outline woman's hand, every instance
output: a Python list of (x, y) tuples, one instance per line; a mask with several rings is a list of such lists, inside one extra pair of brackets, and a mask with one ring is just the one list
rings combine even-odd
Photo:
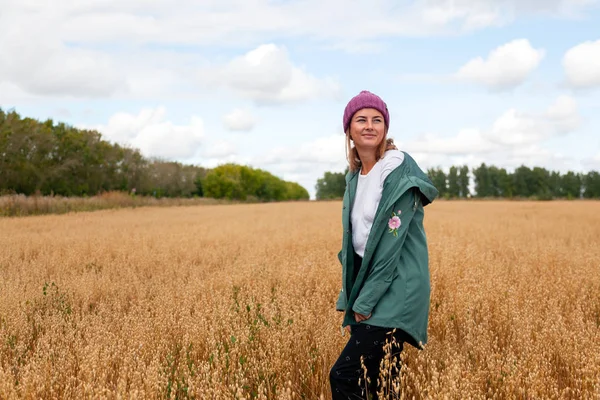
[(371, 314), (367, 315), (363, 315), (355, 312), (354, 314), (355, 320), (358, 324), (359, 323), (368, 319), (371, 317)]
[[(359, 323), (368, 319), (371, 317), (371, 314), (367, 315), (366, 316), (355, 312), (354, 314), (355, 320), (358, 324)], [(346, 325), (346, 326), (342, 328), (342, 336), (344, 336), (344, 332), (346, 332), (349, 334), (351, 334), (351, 327), (350, 325)]]

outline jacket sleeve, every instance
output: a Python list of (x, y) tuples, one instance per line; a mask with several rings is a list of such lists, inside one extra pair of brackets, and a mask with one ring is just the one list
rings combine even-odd
[(374, 263), (356, 300), (352, 308), (354, 312), (364, 315), (369, 315), (391, 284), (395, 276), (396, 271), (408, 230), (410, 224), (417, 208), (421, 205), (418, 189), (414, 188), (405, 192), (396, 202), (393, 210), (397, 215), (400, 210), (399, 216), (401, 224), (397, 231), (397, 236), (390, 232), (387, 222), (384, 227), (385, 231), (381, 239), (377, 249), (378, 253), (377, 257), (378, 261)]
[(336, 311), (345, 311), (346, 309), (347, 302), (346, 300), (346, 296), (343, 290), (342, 288), (339, 294), (338, 299), (336, 303)]

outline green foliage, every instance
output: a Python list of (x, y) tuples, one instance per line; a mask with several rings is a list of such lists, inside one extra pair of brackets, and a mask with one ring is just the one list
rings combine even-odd
[(266, 171), (245, 166), (229, 163), (217, 167), (209, 171), (203, 180), (202, 185), (205, 196), (218, 199), (241, 200), (246, 200), (250, 198), (265, 201), (308, 200), (309, 196), (308, 191), (296, 183), (284, 181)]
[(503, 197), (512, 198), (514, 191), (513, 184), (507, 172), (504, 168), (498, 168), (494, 166), (487, 166), (484, 162), (481, 166), (473, 170), (475, 189), (477, 197)]
[[(523, 165), (517, 168), (511, 173), (504, 168), (500, 168), (482, 163), (479, 167), (471, 169), (476, 198), (528, 198), (538, 200), (549, 200), (559, 198), (568, 199), (591, 198), (600, 198), (600, 173), (596, 171), (591, 171), (586, 174), (577, 173), (570, 171), (563, 174), (556, 171), (549, 171), (544, 168), (538, 167), (530, 168)], [(447, 173), (440, 168), (432, 168), (427, 171), (429, 178), (439, 191), (439, 197), (445, 199), (470, 197), (469, 187), (470, 183), (469, 170), (468, 166), (451, 166)], [(345, 187), (344, 174), (327, 172), (317, 182), (317, 199), (342, 198)]]
[(345, 179), (348, 169), (343, 173), (339, 173), (325, 172), (324, 177), (317, 179), (316, 190), (316, 196), (317, 200), (330, 199), (341, 199), (344, 194), (346, 184)]
[(470, 196), (469, 185), (469, 170), (468, 166), (464, 165), (466, 166), (461, 166), (459, 169), (458, 181), (459, 191), (459, 197), (463, 198), (468, 197)]
[(561, 176), (559, 174), (559, 179), (560, 179), (558, 183), (561, 190), (560, 193), (563, 196), (569, 198), (579, 198), (582, 193), (582, 184), (583, 180), (581, 175), (568, 171), (565, 175)]
[(50, 195), (87, 197), (112, 191), (120, 191), (159, 198), (168, 197), (210, 197), (240, 200), (255, 199), (266, 201), (277, 200), (295, 200), (308, 199), (308, 192), (298, 184), (284, 181), (264, 171), (231, 164), (217, 168), (214, 172), (201, 167), (162, 160), (144, 158), (137, 149), (127, 148), (104, 140), (98, 131), (77, 129), (51, 120), (42, 122), (29, 118), (23, 118), (14, 111), (5, 112), (0, 108), (0, 193), (32, 195)]
[(204, 181), (204, 191), (206, 196), (218, 199), (242, 200), (246, 200), (247, 195), (242, 188), (241, 177), (241, 167), (234, 164), (226, 164), (215, 168), (208, 173)]
[(448, 190), (447, 194), (449, 198), (455, 198), (460, 197), (460, 187), (459, 183), (458, 168), (455, 166), (450, 167), (447, 179), (448, 183)]
[(586, 198), (600, 198), (600, 173), (596, 171), (591, 171), (583, 177), (584, 185), (584, 189), (583, 196)]
[(477, 197), (484, 197), (491, 196), (493, 191), (491, 181), (488, 172), (488, 168), (484, 162), (481, 166), (473, 170), (473, 172), (475, 179), (475, 190)]
[(593, 171), (585, 175), (579, 174), (569, 171), (564, 174), (554, 171), (549, 171), (544, 168), (538, 167), (530, 168), (523, 165), (517, 168), (513, 173), (509, 173), (505, 169), (492, 166), (486, 166), (484, 162), (480, 167), (473, 169), (477, 197), (501, 197), (510, 198), (515, 197), (542, 200), (550, 200), (556, 198), (576, 199), (581, 197), (594, 198), (600, 198), (600, 190), (595, 191), (595, 185), (600, 185), (594, 178), (598, 173)]
[(446, 175), (444, 171), (440, 168), (434, 168), (428, 170), (428, 174), (430, 179), (439, 192), (439, 197), (445, 197), (448, 192), (448, 183)]
[(286, 188), (288, 196), (288, 200), (308, 200), (310, 196), (307, 190), (299, 184), (295, 182), (286, 182)]

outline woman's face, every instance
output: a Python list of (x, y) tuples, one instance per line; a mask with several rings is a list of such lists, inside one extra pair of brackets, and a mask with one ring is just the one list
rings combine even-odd
[(356, 112), (352, 118), (350, 125), (350, 136), (358, 150), (368, 151), (370, 150), (375, 151), (381, 143), (385, 136), (386, 132), (385, 122), (383, 116), (378, 110), (370, 108), (365, 108)]

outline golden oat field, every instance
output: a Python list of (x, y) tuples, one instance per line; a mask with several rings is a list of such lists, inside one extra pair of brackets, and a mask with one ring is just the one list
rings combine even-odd
[[(216, 205), (164, 208), (143, 208), (17, 218), (0, 218), (0, 399), (330, 399), (328, 372), (348, 338), (340, 335), (341, 316), (334, 308), (341, 280), (337, 253), (341, 244), (341, 202), (307, 202), (242, 205)], [(408, 346), (404, 351), (399, 396), (410, 399), (600, 399), (600, 202), (437, 201), (426, 208), (426, 227), (429, 243), (432, 292), (428, 345), (422, 352)]]

